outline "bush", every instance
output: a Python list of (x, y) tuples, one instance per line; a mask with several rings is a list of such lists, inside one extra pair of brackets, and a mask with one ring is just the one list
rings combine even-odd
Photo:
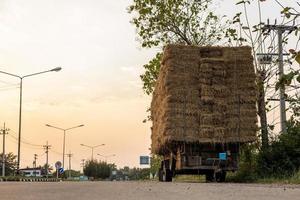
[(239, 170), (235, 173), (228, 173), (226, 180), (230, 182), (253, 182), (258, 178), (257, 171), (258, 144), (256, 143), (252, 144), (246, 144), (241, 147), (241, 149), (239, 161)]
[(267, 150), (260, 152), (258, 159), (258, 172), (261, 177), (290, 177), (300, 170), (300, 122), (290, 121), (287, 124), (287, 129), (286, 133), (282, 133), (277, 140), (273, 142)]

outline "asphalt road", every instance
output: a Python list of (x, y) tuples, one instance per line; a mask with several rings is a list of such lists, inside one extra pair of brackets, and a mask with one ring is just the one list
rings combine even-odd
[(218, 200), (222, 199), (235, 200), (256, 200), (260, 199), (265, 200), (289, 200), (300, 199), (300, 185), (278, 185), (256, 184), (241, 184), (193, 183), (170, 183), (148, 182), (50, 182), (46, 183), (36, 182), (0, 182), (0, 200), (74, 200), (139, 200), (187, 200), (191, 199), (204, 200)]

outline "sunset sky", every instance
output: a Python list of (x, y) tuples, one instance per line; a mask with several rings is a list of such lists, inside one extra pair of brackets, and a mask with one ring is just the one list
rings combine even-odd
[[(82, 124), (86, 126), (68, 132), (66, 140), (66, 152), (71, 151), (74, 155), (72, 162), (73, 168), (79, 169), (81, 159), (88, 159), (91, 155), (90, 149), (80, 146), (81, 143), (92, 146), (104, 143), (107, 145), (95, 149), (94, 158), (104, 159), (95, 154), (117, 154), (108, 160), (120, 166), (139, 166), (139, 155), (149, 155), (150, 139), (150, 123), (142, 123), (151, 99), (143, 93), (139, 75), (143, 72), (142, 65), (152, 58), (159, 49), (141, 49), (140, 44), (136, 39), (135, 29), (129, 22), (131, 17), (126, 10), (131, 1), (127, 0), (21, 0), (0, 0), (0, 70), (21, 75), (29, 74), (61, 66), (63, 71), (44, 74), (24, 79), (23, 92), (23, 117), (22, 136), (25, 143), (21, 143), (21, 167), (32, 166), (33, 154), (39, 154), (37, 165), (44, 165), (46, 157), (43, 150), (39, 145), (45, 144), (47, 140), (52, 147), (49, 156), (49, 161), (52, 166), (57, 160), (61, 160), (63, 132), (58, 130), (45, 127), (47, 123), (58, 127), (67, 128)], [(17, 143), (19, 98), (18, 79), (0, 73), (0, 128), (5, 121), (7, 127), (11, 129), (7, 138), (7, 152), (17, 152)], [(219, 5), (227, 15), (232, 16), (233, 0), (227, 1)]]

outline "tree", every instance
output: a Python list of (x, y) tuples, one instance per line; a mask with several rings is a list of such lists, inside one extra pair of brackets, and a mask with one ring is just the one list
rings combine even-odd
[(129, 169), (128, 174), (127, 174), (123, 172), (124, 175), (128, 175), (129, 180), (144, 180), (149, 179), (150, 171), (150, 169), (148, 168), (138, 168), (134, 167), (134, 168)]
[[(292, 61), (289, 57), (288, 64), (290, 64), (290, 68), (291, 72), (280, 80), (273, 79), (278, 75), (278, 57), (274, 58), (270, 64), (264, 64), (259, 62), (256, 55), (258, 53), (277, 53), (277, 46), (276, 33), (274, 34), (268, 30), (262, 28), (269, 22), (262, 21), (263, 5), (270, 7), (270, 1), (263, 2), (262, 0), (259, 1), (241, 0), (235, 4), (242, 6), (243, 12), (237, 13), (233, 20), (234, 24), (237, 25), (236, 30), (239, 30), (239, 38), (243, 38), (245, 39), (240, 41), (240, 44), (248, 44), (252, 46), (254, 58), (255, 62), (254, 61), (257, 76), (258, 94), (257, 102), (259, 119), (260, 119), (262, 144), (262, 149), (267, 149), (269, 144), (269, 135), (274, 129), (276, 122), (268, 121), (267, 116), (268, 112), (275, 109), (276, 107), (272, 107), (268, 99), (273, 99), (280, 87), (285, 87), (283, 83), (291, 83), (291, 81), (296, 75), (293, 70)], [(278, 4), (280, 8), (278, 12), (280, 19), (282, 25), (287, 25), (294, 26), (296, 23), (296, 19), (300, 16), (298, 11), (295, 8), (283, 5), (287, 2), (277, 0), (271, 3)], [(256, 4), (258, 20), (257, 21), (249, 20), (248, 11), (248, 7), (252, 4)], [(287, 45), (290, 37), (291, 37), (290, 32), (286, 32), (283, 36), (283, 45)], [(297, 59), (298, 53), (296, 50), (292, 50), (293, 56), (291, 57)], [(296, 30), (295, 34), (299, 42), (298, 30)], [(296, 0), (293, 5), (297, 5)], [(288, 82), (286, 78), (290, 78)], [(290, 6), (292, 1), (290, 1)], [(298, 42), (296, 44), (297, 47)]]
[(209, 10), (209, 6), (212, 5), (212, 0), (137, 0), (133, 0), (133, 4), (129, 8), (129, 13), (133, 14), (132, 22), (135, 26), (143, 47), (151, 47), (164, 45), (170, 43), (179, 43), (191, 45), (196, 45), (203, 44), (210, 45), (215, 44), (221, 40), (224, 33), (224, 29), (226, 28), (227, 22), (221, 23), (222, 19)]
[(155, 176), (158, 172), (160, 167), (161, 167), (161, 161), (164, 159), (160, 156), (156, 155), (152, 155), (151, 157), (150, 168), (150, 173)]
[[(212, 0), (160, 0), (156, 1), (148, 0), (133, 0), (133, 4), (128, 9), (129, 13), (133, 15), (133, 18), (131, 22), (136, 28), (139, 39), (143, 47), (149, 48), (159, 46), (161, 47), (170, 43), (177, 43), (191, 45), (211, 45), (219, 43), (221, 39), (225, 37), (227, 28), (230, 24), (229, 21), (224, 18), (213, 14), (208, 7), (212, 5)], [(161, 53), (157, 53), (155, 57), (147, 64), (144, 64), (145, 72), (141, 77), (144, 84), (143, 88), (146, 94), (151, 95), (153, 91), (154, 85), (157, 78), (160, 67)]]
[[(273, 76), (276, 76), (278, 59), (275, 58), (270, 65), (260, 64), (257, 59), (256, 53), (276, 53), (275, 35), (261, 29), (266, 24), (261, 20), (263, 11), (262, 4), (268, 5), (269, 1), (240, 0), (235, 4), (242, 7), (242, 12), (236, 13), (231, 22), (223, 17), (219, 18), (208, 10), (212, 4), (212, 0), (202, 1), (191, 0), (175, 1), (161, 1), (133, 0), (133, 4), (129, 8), (129, 12), (134, 15), (132, 22), (137, 29), (137, 33), (143, 47), (149, 47), (162, 46), (169, 43), (178, 43), (191, 45), (207, 45), (220, 44), (220, 41), (226, 39), (230, 45), (236, 46), (243, 45), (248, 45), (252, 46), (256, 73), (257, 77), (258, 94), (257, 101), (258, 114), (261, 127), (261, 139), (262, 149), (267, 148), (269, 143), (269, 134), (273, 131), (274, 123), (268, 122), (267, 115), (268, 111), (275, 109), (271, 107), (269, 100), (267, 100), (268, 94), (272, 93), (273, 95), (269, 95), (272, 98), (276, 92), (274, 90), (275, 84)], [(161, 53), (158, 53), (149, 63), (144, 65), (145, 73), (140, 76), (143, 82), (143, 88), (146, 94), (151, 95), (159, 72), (160, 66)], [(285, 25), (293, 25), (300, 14), (295, 8), (285, 6), (279, 1), (275, 1), (281, 8), (278, 12), (282, 21)], [(248, 7), (253, 3), (257, 4), (257, 21), (249, 18)], [(300, 54), (296, 50), (294, 56), (300, 63)], [(289, 34), (285, 34), (283, 40), (286, 45)], [(150, 116), (147, 120), (151, 120)]]
[[(148, 48), (160, 46), (160, 48), (165, 45), (171, 43), (194, 45), (211, 45), (219, 43), (225, 37), (230, 37), (234, 35), (227, 30), (230, 24), (230, 22), (223, 17), (219, 17), (209, 10), (212, 5), (212, 0), (141, 0), (133, 0), (133, 4), (129, 6), (128, 11), (133, 17), (131, 22), (136, 28), (139, 39), (143, 47)], [(140, 76), (143, 83), (143, 89), (146, 94), (151, 95), (154, 89), (155, 83), (157, 79), (160, 68), (160, 64), (162, 53), (160, 52), (147, 64), (144, 65), (145, 73)], [(148, 116), (148, 121), (152, 118)]]
[[(70, 170), (71, 174), (71, 177), (79, 177), (81, 175), (80, 171), (72, 170)], [(69, 170), (65, 170), (61, 177), (65, 179), (67, 179), (69, 176)], [(52, 174), (54, 175), (55, 176), (56, 176), (56, 172)]]
[[(18, 157), (11, 152), (5, 155), (6, 156), (5, 161), (5, 174), (8, 175), (13, 175), (17, 166), (16, 157)], [(0, 168), (0, 172), (2, 172), (2, 152), (0, 155), (0, 164), (1, 162)]]
[(88, 162), (87, 160), (83, 170), (85, 175), (89, 177), (105, 179), (109, 177), (111, 174), (112, 169), (116, 168), (115, 167), (115, 165), (106, 163), (106, 162), (94, 160), (89, 160)]
[(149, 63), (144, 65), (145, 73), (141, 75), (140, 76), (141, 79), (143, 83), (143, 88), (144, 92), (148, 95), (151, 95), (153, 92), (155, 85), (156, 80), (157, 80), (160, 68), (160, 62), (162, 57), (162, 53), (157, 53), (155, 57), (151, 60), (150, 59)]

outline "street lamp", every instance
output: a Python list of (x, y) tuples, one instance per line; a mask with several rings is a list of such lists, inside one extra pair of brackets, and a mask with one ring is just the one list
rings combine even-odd
[(93, 161), (93, 154), (94, 148), (101, 147), (99, 146), (104, 146), (105, 144), (98, 145), (94, 146), (84, 145), (86, 144), (81, 144), (79, 145), (84, 146), (90, 148), (92, 150), (92, 154), (91, 157)]
[(85, 125), (83, 124), (69, 128), (65, 129), (58, 127), (47, 124), (46, 125), (47, 127), (56, 128), (54, 129), (62, 130), (64, 132), (63, 143), (63, 163), (62, 165), (64, 169), (65, 150), (65, 143), (66, 131), (69, 130), (77, 128), (82, 127)]
[(19, 170), (20, 164), (20, 155), (21, 141), (21, 137), (22, 113), (22, 93), (23, 79), (28, 77), (37, 75), (49, 72), (57, 72), (61, 70), (63, 68), (59, 67), (58, 67), (45, 71), (35, 73), (22, 76), (17, 75), (2, 71), (0, 71), (0, 73), (1, 73), (21, 79), (20, 80), (20, 95), (19, 112), (19, 125), (18, 142), (18, 153), (17, 158), (18, 156), (17, 165), (17, 170)]
[(97, 155), (105, 158), (105, 162), (107, 162), (107, 158), (116, 156), (116, 154), (106, 155), (97, 154)]

